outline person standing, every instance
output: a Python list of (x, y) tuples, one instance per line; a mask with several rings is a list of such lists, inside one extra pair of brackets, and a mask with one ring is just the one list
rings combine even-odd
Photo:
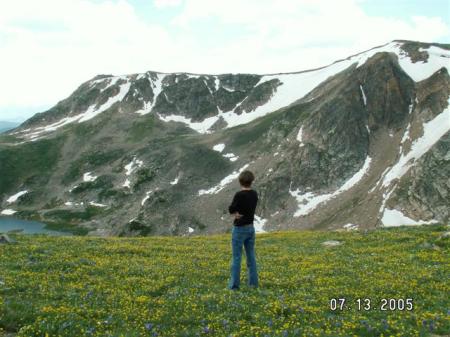
[(250, 188), (255, 178), (251, 171), (245, 170), (239, 176), (239, 182), (241, 186), (241, 190), (235, 193), (228, 212), (234, 216), (231, 245), (232, 249), (231, 274), (228, 285), (228, 289), (235, 290), (240, 289), (240, 276), (242, 252), (243, 245), (245, 249), (248, 274), (248, 286), (258, 288), (258, 277), (255, 253), (255, 229), (253, 224), (255, 211), (258, 200), (258, 195), (256, 191)]

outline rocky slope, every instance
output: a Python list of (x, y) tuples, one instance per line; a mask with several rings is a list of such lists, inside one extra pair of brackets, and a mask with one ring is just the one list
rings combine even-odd
[(48, 111), (37, 114), (16, 129), (0, 137), (0, 197), (3, 213), (38, 219), (58, 225), (83, 227), (92, 234), (109, 235), (216, 233), (229, 230), (231, 220), (226, 211), (230, 198), (239, 187), (235, 178), (245, 167), (256, 173), (255, 189), (260, 193), (257, 228), (265, 231), (294, 228), (346, 228), (384, 226), (415, 223), (448, 222), (450, 199), (449, 162), (450, 98), (450, 46), (406, 41), (394, 41), (316, 70), (285, 74), (258, 75), (246, 74), (203, 75), (182, 73), (168, 74), (153, 72), (123, 76), (99, 76), (83, 84), (70, 96)]

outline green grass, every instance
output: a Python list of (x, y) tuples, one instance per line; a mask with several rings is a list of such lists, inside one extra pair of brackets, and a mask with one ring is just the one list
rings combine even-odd
[(72, 161), (68, 169), (63, 178), (63, 183), (67, 184), (79, 178), (85, 171), (93, 169), (100, 166), (104, 166), (113, 162), (119, 159), (125, 155), (125, 151), (121, 149), (114, 149), (110, 150), (106, 149), (104, 150), (94, 150), (82, 153), (78, 159)]
[(52, 230), (60, 232), (65, 232), (70, 233), (74, 235), (88, 235), (86, 234), (90, 231), (86, 228), (85, 228), (75, 225), (73, 225), (69, 223), (59, 222), (50, 222), (48, 221), (45, 225), (45, 229)]
[(3, 143), (7, 143), (5, 144), (17, 142), (18, 140), (18, 138), (16, 136), (9, 134), (0, 133), (0, 144)]
[(36, 142), (30, 142), (16, 146), (4, 147), (0, 147), (0, 191), (5, 192), (14, 190), (17, 186), (18, 182), (28, 181), (34, 183), (45, 184), (58, 160), (60, 155), (60, 146), (64, 140), (63, 136), (57, 138), (41, 140)]
[(110, 211), (94, 206), (88, 206), (83, 210), (74, 210), (58, 209), (47, 211), (44, 216), (38, 220), (46, 223), (46, 228), (61, 231), (65, 231), (80, 235), (84, 235), (88, 232), (85, 228), (78, 226), (78, 222), (89, 220), (101, 214), (104, 214)]
[(74, 235), (81, 235), (79, 236), (87, 235), (89, 231), (87, 228), (81, 227), (68, 222), (58, 221), (53, 222), (47, 220), (46, 224), (45, 225), (45, 229), (57, 231), (70, 233)]
[(145, 116), (132, 124), (131, 128), (129, 129), (127, 134), (129, 140), (135, 142), (140, 141), (148, 137), (154, 132), (155, 126), (155, 116), (153, 115), (147, 115), (149, 116)]
[[(229, 274), (230, 252), (230, 235), (178, 237), (113, 238), (24, 236), (15, 234), (18, 244), (0, 246), (0, 331), (25, 336), (298, 336), (437, 336), (450, 334), (449, 240), (440, 238), (447, 226), (424, 226), (420, 227), (384, 229), (367, 232), (326, 232), (322, 231), (280, 232), (257, 235), (256, 250), (260, 281), (260, 289), (251, 289), (246, 286), (246, 267), (243, 261), (241, 289), (235, 293), (226, 289)], [(380, 311), (381, 298), (403, 299), (413, 298), (413, 311)], [(331, 298), (345, 298), (351, 309), (332, 311), (329, 304)], [(369, 298), (372, 302), (371, 311), (356, 310), (356, 298)], [(342, 241), (342, 246), (324, 247), (321, 242), (332, 239)]]

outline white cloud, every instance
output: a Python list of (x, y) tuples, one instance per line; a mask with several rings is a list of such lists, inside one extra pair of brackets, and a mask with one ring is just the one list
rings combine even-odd
[(342, 0), (338, 1), (320, 0), (273, 1), (269, 0), (248, 0), (244, 2), (239, 0), (231, 0), (220, 2), (204, 0), (190, 0), (186, 4), (182, 13), (174, 19), (175, 23), (186, 26), (200, 19), (213, 17), (223, 24), (236, 24), (253, 32), (252, 37), (263, 39), (268, 47), (274, 48), (295, 47), (307, 47), (311, 45), (346, 45), (361, 44), (372, 47), (374, 43), (385, 43), (395, 38), (433, 40), (449, 33), (449, 29), (440, 18), (412, 17), (412, 23), (389, 18), (371, 17), (362, 11), (358, 0)]
[(143, 71), (155, 68), (168, 66), (167, 55), (176, 54), (178, 45), (163, 27), (143, 22), (136, 14), (134, 8), (125, 1), (92, 2), (84, 0), (44, 0), (37, 2), (19, 0), (5, 4), (0, 4), (0, 53), (1, 57), (0, 70), (2, 77), (0, 84), (0, 108), (11, 107), (50, 105), (67, 96), (81, 83), (100, 73), (126, 73)]
[[(15, 110), (22, 107), (49, 106), (66, 97), (81, 83), (100, 73), (125, 74), (150, 70), (195, 72), (200, 73), (248, 72), (265, 73), (296, 71), (321, 66), (350, 55), (397, 38), (426, 41), (433, 41), (449, 34), (449, 27), (438, 17), (413, 17), (409, 20), (369, 16), (361, 8), (359, 0), (298, 0), (294, 1), (246, 0), (209, 1), (205, 0), (154, 0), (155, 11), (177, 7), (177, 16), (165, 24), (150, 19), (146, 21), (129, 2), (122, 0), (91, 1), (87, 0), (46, 0), (36, 1), (17, 0), (0, 3), (0, 71), (2, 78), (0, 85), (0, 112), (9, 107)], [(217, 32), (234, 32), (231, 37), (213, 36)]]
[(182, 0), (154, 0), (154, 3), (155, 7), (160, 8), (170, 7), (174, 7), (179, 6), (182, 2)]

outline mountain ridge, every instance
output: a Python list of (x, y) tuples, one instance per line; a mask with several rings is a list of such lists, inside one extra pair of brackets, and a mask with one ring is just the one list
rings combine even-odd
[[(261, 194), (257, 225), (258, 230), (305, 228), (372, 227), (382, 225), (396, 225), (414, 217), (419, 222), (448, 222), (448, 188), (443, 174), (438, 177), (429, 171), (431, 167), (445, 173), (450, 165), (445, 153), (450, 127), (444, 121), (449, 118), (448, 99), (450, 95), (448, 50), (430, 44), (407, 41), (388, 43), (315, 70), (275, 75), (236, 74), (206, 75), (171, 74), (161, 77), (155, 72), (110, 77), (98, 76), (84, 83), (71, 95), (46, 112), (37, 115), (0, 139), (0, 160), (17, 162), (1, 172), (7, 177), (0, 180), (0, 199), (4, 210), (13, 207), (19, 217), (34, 217), (43, 221), (87, 228), (94, 235), (142, 235), (163, 234), (180, 235), (187, 232), (214, 233), (229, 230), (226, 208), (230, 193), (239, 186), (232, 183), (242, 169), (250, 167), (257, 175), (256, 188)], [(407, 179), (414, 186), (435, 186), (441, 192), (434, 196), (426, 189), (413, 187), (414, 198), (402, 196)], [(47, 162), (31, 153), (47, 146), (52, 150), (46, 152)], [(436, 148), (441, 149), (425, 164), (420, 158)], [(410, 169), (424, 167), (419, 178), (409, 176)], [(27, 190), (15, 203), (6, 202), (15, 193)], [(27, 160), (38, 163), (40, 168), (22, 169)], [(438, 139), (427, 130), (441, 129)], [(387, 176), (390, 183), (379, 184)]]
[(91, 79), (83, 83), (89, 82), (95, 80), (100, 76), (101, 78), (112, 77), (128, 76), (144, 74), (148, 72), (153, 73), (171, 75), (184, 75), (209, 76), (232, 75), (257, 75), (261, 76), (268, 75), (280, 75), (297, 74), (319, 70), (325, 68), (334, 64), (351, 58), (359, 55), (385, 46), (391, 43), (401, 42), (402, 43), (408, 43), (419, 44), (425, 46), (436, 46), (445, 49), (450, 49), (450, 44), (440, 43), (426, 42), (422, 42), (410, 40), (395, 39), (384, 44), (378, 45), (369, 49), (353, 54), (347, 57), (336, 60), (323, 66), (296, 71), (281, 72), (269, 73), (252, 73), (248, 72), (238, 73), (231, 72), (221, 73), (208, 73), (178, 72), (166, 72), (155, 70), (147, 70), (146, 72), (142, 72), (127, 74), (116, 75), (110, 74), (100, 74), (96, 75)]

